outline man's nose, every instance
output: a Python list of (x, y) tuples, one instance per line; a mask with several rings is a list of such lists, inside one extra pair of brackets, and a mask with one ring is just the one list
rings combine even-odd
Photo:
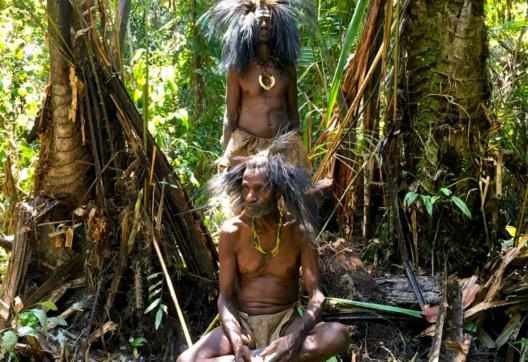
[(253, 203), (257, 201), (257, 196), (255, 192), (250, 190), (246, 195), (245, 200), (248, 203)]

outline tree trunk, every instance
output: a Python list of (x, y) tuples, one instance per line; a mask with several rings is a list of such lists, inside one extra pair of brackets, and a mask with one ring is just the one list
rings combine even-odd
[[(454, 219), (450, 219), (451, 235), (458, 225), (467, 231), (469, 226), (485, 228), (485, 220), (479, 220), (480, 201), (478, 191), (468, 195), (468, 190), (479, 187), (478, 180), (489, 175), (485, 157), (485, 136), (489, 126), (484, 111), (484, 105), (490, 96), (486, 70), (487, 48), (483, 12), (484, 0), (415, 0), (409, 8), (409, 15), (402, 34), (402, 68), (399, 87), (403, 99), (399, 99), (402, 123), (401, 150), (407, 172), (405, 192), (419, 185), (418, 193), (428, 195), (439, 195), (439, 189), (460, 181), (450, 190), (466, 201), (476, 219), (471, 224), (452, 204), (444, 203), (449, 207), (448, 212), (454, 212)], [(435, 236), (430, 223), (429, 232), (424, 239), (433, 240)], [(433, 212), (436, 229), (436, 217), (442, 217), (434, 205)], [(477, 237), (484, 233), (473, 233)]]
[(87, 188), (85, 176), (89, 166), (87, 153), (81, 131), (81, 125), (77, 116), (77, 85), (75, 71), (69, 59), (71, 52), (70, 31), (72, 15), (72, 10), (68, 0), (48, 0), (48, 12), (50, 19), (48, 29), (49, 34), (50, 70), (52, 114), (52, 120), (46, 124), (46, 128), (41, 137), (41, 148), (36, 175), (36, 193), (41, 192), (47, 197), (63, 199), (73, 204), (80, 202)]
[(419, 179), (432, 189), (440, 183), (447, 173), (453, 173), (455, 178), (471, 172), (465, 168), (463, 161), (473, 164), (472, 154), (481, 154), (482, 139), (480, 135), (486, 130), (487, 123), (481, 104), (488, 99), (489, 93), (486, 71), (487, 48), (483, 17), (483, 0), (453, 0), (437, 1), (417, 0), (410, 8), (409, 20), (403, 32), (407, 45), (405, 62), (406, 66), (406, 86), (408, 127), (404, 135), (406, 147), (405, 152), (407, 164), (415, 171)]

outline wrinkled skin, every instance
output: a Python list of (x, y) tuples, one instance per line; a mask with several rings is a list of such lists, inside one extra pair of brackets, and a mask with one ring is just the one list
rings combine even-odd
[[(259, 65), (256, 59), (252, 59), (246, 69), (239, 73), (232, 69), (228, 71), (227, 79), (226, 100), (227, 105), (224, 120), (221, 142), (225, 148), (230, 140), (233, 130), (239, 128), (255, 136), (263, 138), (271, 138), (276, 136), (280, 130), (299, 130), (299, 117), (297, 105), (297, 82), (295, 64), (276, 65)], [(262, 7), (256, 12), (259, 23), (259, 31), (258, 35), (259, 43), (256, 50), (257, 57), (264, 59), (273, 54), (268, 43), (270, 39), (270, 13), (268, 8)], [(262, 88), (259, 83), (259, 76), (264, 72), (273, 76), (276, 81), (275, 86), (269, 91)]]
[[(281, 242), (278, 254), (274, 257), (265, 256), (255, 250), (251, 237), (251, 217), (244, 211), (241, 215), (226, 222), (222, 227), (219, 240), (220, 282), (220, 292), (218, 303), (221, 325), (202, 338), (178, 358), (178, 362), (203, 361), (251, 361), (251, 337), (246, 334), (237, 318), (237, 311), (242, 311), (251, 315), (273, 314), (288, 309), (299, 299), (299, 282), (302, 269), (302, 279), (309, 298), (306, 309), (302, 317), (298, 317), (286, 329), (283, 336), (274, 341), (255, 356), (252, 360), (279, 361), (322, 361), (346, 349), (348, 345), (348, 336), (345, 327), (338, 323), (326, 323), (320, 321), (324, 296), (320, 288), (318, 258), (317, 251), (305, 239), (296, 222), (287, 213), (281, 233)], [(271, 250), (275, 241), (279, 215), (277, 204), (280, 195), (274, 193), (266, 184), (266, 169), (247, 169), (243, 176), (243, 196), (246, 207), (256, 211), (271, 210), (256, 218), (256, 226), (260, 239), (265, 250)]]

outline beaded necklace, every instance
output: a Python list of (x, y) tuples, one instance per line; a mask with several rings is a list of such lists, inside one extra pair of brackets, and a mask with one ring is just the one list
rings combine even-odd
[(280, 237), (281, 231), (283, 224), (283, 219), (284, 211), (279, 206), (279, 219), (275, 241), (273, 248), (269, 251), (264, 250), (259, 236), (256, 230), (256, 221), (255, 217), (252, 218), (251, 223), (251, 227), (252, 237), (255, 249), (263, 255), (268, 256), (268, 253), (271, 254), (271, 257), (275, 257), (279, 251), (280, 243)]

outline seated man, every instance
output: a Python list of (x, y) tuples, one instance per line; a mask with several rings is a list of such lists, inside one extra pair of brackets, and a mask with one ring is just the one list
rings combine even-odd
[[(211, 185), (213, 192), (226, 196), (236, 217), (224, 223), (221, 229), (219, 240), (220, 286), (218, 305), (221, 325), (205, 336), (178, 358), (178, 362), (209, 361), (322, 361), (347, 349), (348, 343), (347, 329), (342, 324), (321, 322), (322, 306), (325, 298), (320, 288), (318, 257), (315, 241), (317, 213), (310, 197), (303, 192), (310, 184), (303, 171), (286, 162), (279, 155), (275, 157), (260, 153), (226, 173), (216, 176)], [(300, 273), (309, 298), (303, 317), (297, 316), (296, 309), (300, 295)]]

